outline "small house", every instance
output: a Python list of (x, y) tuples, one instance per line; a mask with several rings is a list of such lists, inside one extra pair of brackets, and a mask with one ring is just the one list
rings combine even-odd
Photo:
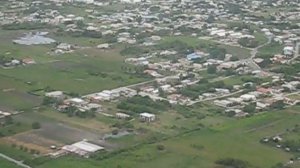
[(116, 118), (121, 119), (126, 119), (130, 117), (130, 115), (123, 113), (116, 113)]
[(141, 121), (150, 122), (154, 121), (156, 118), (157, 117), (153, 114), (149, 113), (141, 113), (140, 116)]

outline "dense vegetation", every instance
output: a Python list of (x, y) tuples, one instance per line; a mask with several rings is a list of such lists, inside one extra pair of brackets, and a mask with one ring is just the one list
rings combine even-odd
[(168, 109), (166, 108), (170, 106), (168, 102), (166, 101), (154, 101), (149, 98), (149, 97), (136, 96), (122, 101), (116, 106), (120, 109), (135, 113), (141, 113), (145, 112), (154, 113), (162, 112), (163, 111)]

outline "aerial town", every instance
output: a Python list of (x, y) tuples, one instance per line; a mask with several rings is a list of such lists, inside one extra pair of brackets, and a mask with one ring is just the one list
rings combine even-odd
[(194, 167), (215, 168), (300, 168), (300, 4), (299, 0), (90, 0), (9, 0), (0, 2), (0, 168), (42, 168), (63, 167), (86, 168), (126, 168), (141, 167), (190, 168)]

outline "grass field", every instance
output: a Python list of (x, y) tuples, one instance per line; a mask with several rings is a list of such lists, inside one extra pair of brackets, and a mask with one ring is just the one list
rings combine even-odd
[(4, 159), (0, 158), (0, 167), (3, 168), (21, 168), (19, 167), (13, 163), (10, 162)]
[(278, 43), (271, 43), (259, 49), (258, 54), (259, 55), (263, 56), (261, 57), (265, 57), (269, 58), (272, 57), (276, 54), (281, 54), (283, 50), (283, 45), (282, 45)]
[[(30, 91), (43, 89), (48, 86), (55, 90), (61, 90), (67, 92), (72, 92), (82, 94), (86, 94), (99, 91), (106, 89), (110, 89), (144, 81), (149, 79), (138, 77), (127, 73), (122, 70), (122, 66), (129, 66), (124, 63), (124, 58), (119, 53), (121, 49), (117, 47), (114, 49), (106, 51), (100, 50), (94, 48), (78, 49), (74, 53), (55, 56), (51, 56), (47, 54), (54, 46), (50, 45), (25, 46), (13, 44), (11, 40), (15, 39), (25, 33), (25, 31), (7, 31), (1, 30), (0, 33), (0, 54), (7, 54), (8, 56), (20, 59), (27, 58), (32, 58), (38, 63), (35, 65), (21, 66), (9, 69), (4, 69), (0, 68), (0, 100), (0, 108), (11, 109), (15, 110), (32, 108), (33, 107), (40, 104), (41, 98), (28, 94)], [(102, 41), (100, 40), (91, 40), (83, 38), (63, 37), (56, 37), (59, 41), (66, 42), (76, 42), (80, 41), (80, 45), (96, 45)]]
[[(259, 142), (261, 138), (277, 134), (298, 123), (300, 115), (292, 112), (299, 109), (299, 106), (281, 111), (265, 113), (257, 115), (251, 118), (239, 119), (230, 119), (230, 121), (215, 125), (210, 128), (205, 128), (186, 134), (182, 134), (154, 144), (147, 144), (136, 147), (103, 160), (99, 161), (91, 159), (87, 160), (83, 160), (71, 157), (66, 157), (50, 161), (37, 167), (41, 168), (62, 167), (92, 168), (97, 167), (109, 168), (120, 167), (124, 168), (131, 167), (137, 167), (150, 168), (160, 166), (160, 167), (185, 168), (202, 167), (209, 168), (216, 167), (214, 162), (219, 159), (231, 157), (244, 160), (250, 163), (252, 167), (263, 168), (269, 168), (279, 162), (285, 163), (293, 156), (281, 150), (264, 145)], [(165, 150), (160, 151), (155, 147), (159, 144), (165, 145)]]

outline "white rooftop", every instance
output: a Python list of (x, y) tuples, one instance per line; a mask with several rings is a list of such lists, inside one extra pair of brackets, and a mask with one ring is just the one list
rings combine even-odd
[(140, 116), (147, 117), (155, 117), (155, 115), (154, 114), (146, 113), (141, 113)]
[(88, 152), (96, 152), (96, 151), (104, 149), (103, 147), (96, 145), (85, 141), (82, 141), (72, 144), (72, 146)]

